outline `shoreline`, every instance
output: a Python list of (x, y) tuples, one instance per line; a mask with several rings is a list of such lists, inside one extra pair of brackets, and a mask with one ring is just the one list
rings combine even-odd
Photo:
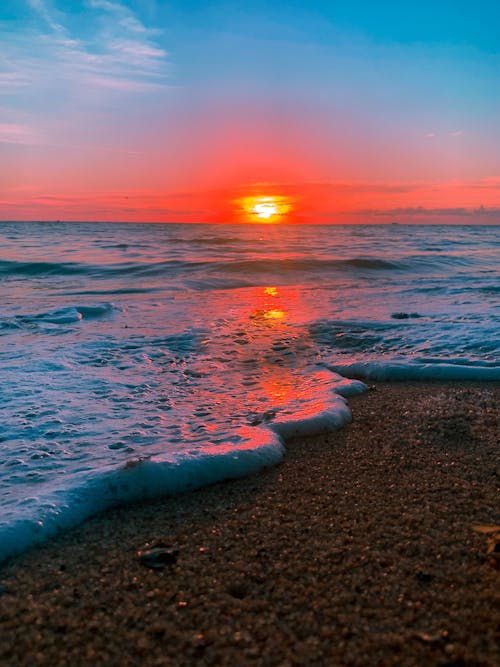
[[(283, 463), (249, 477), (223, 482), (186, 494), (111, 510), (0, 566), (0, 665), (163, 665), (213, 664), (298, 665), (496, 665), (500, 660), (500, 618), (499, 571), (487, 561), (485, 536), (473, 532), (472, 524), (499, 524), (500, 462), (498, 412), (500, 384), (468, 382), (378, 382), (370, 392), (349, 399), (354, 423), (330, 434), (289, 440)], [(142, 566), (135, 552), (152, 541), (165, 543), (178, 551), (177, 562), (157, 572)]]

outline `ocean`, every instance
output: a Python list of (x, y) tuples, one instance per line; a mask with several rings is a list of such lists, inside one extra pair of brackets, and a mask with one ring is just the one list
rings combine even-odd
[(254, 224), (242, 225), (0, 222), (0, 561), (113, 505), (194, 489), (223, 479), (245, 475), (282, 460), (286, 437), (331, 431), (351, 420), (347, 397), (363, 391), (370, 380), (441, 379), (488, 381), (500, 379), (500, 228), (493, 226), (313, 225)]

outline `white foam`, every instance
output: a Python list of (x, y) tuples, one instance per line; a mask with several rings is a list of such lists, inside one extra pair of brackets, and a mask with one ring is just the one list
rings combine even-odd
[(350, 363), (335, 363), (327, 365), (331, 370), (349, 377), (358, 377), (370, 380), (386, 381), (393, 380), (433, 380), (456, 381), (500, 381), (500, 366), (490, 365), (452, 363), (446, 362), (435, 362), (389, 361), (385, 362), (375, 361), (363, 361)]
[(70, 528), (87, 518), (113, 506), (192, 490), (226, 479), (241, 477), (255, 472), (261, 468), (279, 463), (283, 457), (284, 447), (278, 436), (266, 428), (243, 427), (239, 432), (243, 444), (228, 443), (225, 447), (219, 447), (217, 453), (206, 453), (202, 451), (190, 456), (172, 455), (158, 456), (130, 462), (118, 468), (73, 476), (70, 486), (59, 486), (34, 497), (24, 499), (11, 508), (8, 514), (4, 514), (0, 523), (0, 561), (19, 553), (64, 529)]
[(316, 377), (317, 382), (334, 381), (328, 392), (317, 397), (322, 407), (316, 411), (310, 406), (304, 409), (277, 410), (277, 417), (263, 426), (242, 426), (235, 429), (228, 441), (189, 452), (171, 452), (129, 461), (124, 465), (83, 471), (42, 487), (40, 493), (10, 505), (0, 521), (0, 562), (46, 540), (60, 531), (76, 525), (91, 516), (111, 507), (196, 489), (222, 480), (241, 477), (254, 473), (265, 467), (275, 465), (282, 460), (285, 450), (283, 440), (291, 437), (318, 434), (332, 431), (351, 421), (351, 414), (345, 398), (339, 393), (358, 393), (366, 388), (362, 382), (347, 380), (323, 370)]
[(316, 374), (316, 377), (322, 377), (329, 382), (329, 389), (334, 391), (334, 396), (328, 395), (324, 400), (325, 407), (315, 410), (308, 410), (306, 406), (295, 412), (288, 412), (284, 416), (278, 415), (276, 419), (269, 423), (269, 427), (286, 440), (292, 437), (314, 435), (335, 430), (347, 423), (351, 422), (352, 416), (345, 397), (359, 394), (366, 390), (366, 385), (360, 381), (347, 379), (337, 375), (332, 375), (328, 370)]
[(271, 429), (285, 439), (300, 436), (305, 436), (332, 431), (351, 421), (351, 413), (342, 397), (337, 397), (334, 407), (320, 411), (316, 414), (306, 415), (301, 414), (288, 416), (284, 419), (278, 417), (270, 426)]

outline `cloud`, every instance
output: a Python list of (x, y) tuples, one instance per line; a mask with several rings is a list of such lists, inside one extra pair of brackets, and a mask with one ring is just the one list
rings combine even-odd
[(129, 8), (119, 3), (105, 0), (89, 0), (84, 3), (85, 12), (83, 21), (61, 11), (47, 0), (28, 0), (32, 11), (32, 24), (27, 21), (19, 24), (19, 30), (2, 33), (0, 29), (5, 66), (4, 71), (0, 71), (0, 89), (4, 92), (19, 92), (23, 87), (30, 94), (37, 94), (44, 90), (56, 90), (63, 96), (70, 97), (76, 92), (84, 90), (88, 93), (93, 89), (100, 91), (136, 93), (161, 90), (167, 86), (167, 53), (157, 42), (158, 31), (147, 28)]
[[(464, 130), (460, 129), (456, 130), (447, 132), (447, 135), (451, 137), (458, 137), (463, 135), (464, 134)], [(428, 139), (432, 139), (437, 137), (438, 136), (436, 132), (426, 132), (428, 133), (424, 134), (424, 138)]]
[(409, 182), (384, 182), (362, 181), (327, 181), (325, 182), (311, 182), (304, 184), (299, 184), (292, 182), (261, 182), (244, 185), (240, 189), (243, 193), (254, 192), (258, 194), (264, 188), (271, 188), (281, 190), (287, 193), (295, 193), (299, 192), (306, 193), (311, 193), (318, 196), (344, 194), (354, 195), (370, 193), (383, 195), (392, 194), (402, 194), (415, 192), (428, 184)]
[(500, 177), (493, 177), (487, 178), (479, 182), (467, 184), (470, 189), (481, 190), (496, 191), (496, 190), (500, 191)]
[(158, 29), (146, 27), (128, 7), (117, 2), (112, 2), (108, 0), (88, 0), (86, 5), (93, 9), (100, 10), (106, 13), (113, 15), (114, 19), (124, 28), (132, 32), (151, 35), (159, 33)]
[(88, 192), (69, 194), (56, 194), (32, 191), (17, 199), (12, 188), (9, 197), (0, 201), (0, 220), (15, 219), (32, 220), (36, 219), (47, 220), (63, 219), (70, 220), (174, 221), (201, 221), (214, 212), (203, 206), (198, 206), (196, 200), (186, 201), (180, 206), (176, 205), (175, 198), (149, 190), (120, 190), (104, 192)]
[(16, 123), (6, 123), (0, 122), (0, 143), (29, 144), (36, 143), (37, 137), (36, 132), (28, 126)]
[(347, 212), (350, 214), (381, 217), (393, 216), (402, 217), (407, 216), (416, 217), (445, 217), (449, 216), (466, 218), (479, 216), (499, 218), (500, 214), (500, 207), (488, 207), (481, 206), (474, 208), (454, 207), (426, 208), (422, 206), (414, 207), (403, 207), (388, 209), (363, 209)]
[(54, 10), (50, 10), (44, 0), (28, 0), (28, 4), (31, 6), (34, 11), (38, 13), (51, 29), (55, 32), (64, 32), (64, 27), (53, 18)]
[(19, 71), (9, 71), (7, 72), (0, 72), (0, 89), (3, 94), (11, 92), (13, 93), (18, 92), (20, 88), (28, 86), (32, 80), (26, 73)]

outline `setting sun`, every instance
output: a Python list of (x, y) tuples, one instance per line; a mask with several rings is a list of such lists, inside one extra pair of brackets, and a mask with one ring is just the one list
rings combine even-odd
[(274, 203), (270, 202), (257, 203), (253, 208), (253, 211), (258, 217), (262, 218), (267, 219), (274, 215), (278, 214), (278, 208)]
[(270, 196), (247, 196), (235, 202), (248, 219), (260, 222), (278, 222), (283, 220), (284, 216), (292, 210), (291, 200), (289, 197), (269, 195)]

